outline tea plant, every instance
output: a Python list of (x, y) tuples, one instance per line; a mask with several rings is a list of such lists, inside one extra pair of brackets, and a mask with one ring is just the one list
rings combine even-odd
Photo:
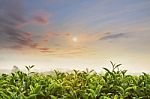
[(47, 75), (36, 73), (31, 72), (31, 69), (35, 66), (25, 66), (28, 71), (27, 73), (21, 72), (23, 71), (18, 71), (9, 75), (7, 74), (2, 74), (0, 77), (0, 99), (150, 99), (150, 75), (145, 73), (141, 75), (137, 76), (129, 75), (126, 74), (127, 70), (119, 70), (119, 66), (121, 66), (121, 64), (116, 65), (111, 62), (112, 67), (112, 71), (106, 68), (102, 68), (106, 71), (104, 74), (99, 74), (92, 70), (92, 71), (87, 70), (85, 71), (80, 71), (74, 70), (73, 72), (69, 73), (65, 73), (54, 70), (55, 74), (51, 74)]

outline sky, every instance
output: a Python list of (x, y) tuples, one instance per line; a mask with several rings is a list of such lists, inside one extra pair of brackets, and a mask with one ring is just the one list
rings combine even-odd
[(74, 69), (85, 70), (85, 68), (93, 69), (96, 71), (101, 71), (103, 66), (111, 69), (110, 61), (118, 64), (122, 64), (122, 69), (127, 69), (130, 73), (143, 72), (150, 72), (150, 16), (150, 0), (0, 0), (0, 71), (10, 71), (14, 65), (19, 67), (20, 69), (25, 70), (24, 66), (36, 65), (34, 70), (39, 72), (48, 71), (53, 69), (66, 70), (70, 70)]

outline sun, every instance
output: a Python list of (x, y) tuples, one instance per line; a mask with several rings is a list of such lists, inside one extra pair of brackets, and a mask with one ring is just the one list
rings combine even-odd
[(73, 37), (72, 40), (73, 42), (77, 42), (78, 40), (78, 38), (77, 37)]

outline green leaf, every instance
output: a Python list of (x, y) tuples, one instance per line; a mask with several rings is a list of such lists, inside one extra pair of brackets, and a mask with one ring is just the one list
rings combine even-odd
[(1, 91), (0, 92), (0, 93), (3, 98), (4, 99), (11, 99), (7, 94)]
[(28, 66), (25, 66), (28, 71), (30, 70)]
[(101, 96), (100, 99), (112, 99), (106, 96)]
[(19, 99), (27, 99), (27, 98), (22, 92), (19, 96)]
[(105, 70), (110, 74), (112, 74), (111, 70), (110, 72), (109, 69), (106, 68), (102, 68)]
[(102, 85), (98, 85), (95, 91), (96, 94), (100, 94), (101, 90), (103, 86)]
[(37, 94), (32, 94), (27, 98), (30, 99), (37, 99)]
[(118, 95), (116, 95), (115, 94), (114, 99), (118, 99)]
[(57, 99), (57, 97), (53, 95), (50, 95), (51, 99)]
[(115, 69), (122, 65), (123, 64), (120, 64), (116, 65), (114, 69)]
[(125, 92), (127, 92), (133, 89), (133, 87), (129, 87), (125, 89)]
[(109, 71), (109, 69), (105, 68), (102, 69), (106, 70), (113, 78), (114, 80), (115, 76), (113, 72)]
[(31, 93), (34, 93), (34, 88), (31, 84), (29, 87), (30, 87)]
[(121, 86), (117, 86), (117, 88), (121, 91), (118, 91), (122, 94), (124, 94), (124, 90)]
[(89, 89), (87, 90), (91, 93), (92, 97), (95, 97), (95, 91), (93, 89)]
[(33, 66), (28, 66), (31, 68), (32, 68), (36, 65), (31, 65)]
[(34, 93), (37, 94), (39, 94), (42, 88), (42, 87), (43, 86), (40, 85), (36, 86)]

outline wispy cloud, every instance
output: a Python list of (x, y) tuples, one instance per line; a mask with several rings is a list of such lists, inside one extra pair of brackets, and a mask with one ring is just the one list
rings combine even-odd
[[(43, 11), (37, 11), (37, 13), (33, 14), (32, 18), (30, 19), (27, 18), (28, 14), (25, 9), (23, 3), (24, 5), (24, 2), (20, 0), (14, 0), (12, 1), (7, 0), (1, 1), (0, 2), (0, 46), (1, 44), (0, 48), (5, 46), (6, 48), (15, 49), (21, 49), (26, 46), (26, 47), (31, 48), (38, 49), (36, 48), (40, 45), (39, 44), (38, 42), (34, 42), (33, 36), (36, 34), (31, 32), (27, 32), (22, 28), (25, 26), (31, 24), (48, 24), (49, 19), (48, 21), (49, 16), (47, 12)], [(3, 6), (4, 5), (6, 6)], [(4, 43), (1, 43), (2, 42)]]
[(36, 12), (31, 16), (33, 17), (21, 23), (18, 23), (16, 26), (16, 28), (22, 28), (26, 26), (31, 24), (38, 25), (48, 25), (49, 21), (49, 17), (51, 16), (48, 12), (41, 10), (40, 10)]
[(55, 33), (57, 32), (48, 32), (44, 34), (41, 38), (41, 43), (47, 43), (51, 40), (55, 38), (60, 39), (58, 38), (63, 38), (67, 37), (67, 38), (71, 36), (71, 34), (69, 33), (59, 32)]
[(46, 51), (50, 49), (48, 48), (37, 48), (40, 50)]
[(116, 34), (111, 33), (105, 36), (101, 37), (100, 38), (99, 40), (103, 40), (116, 39), (120, 38), (127, 37), (127, 33), (114, 33)]
[(9, 48), (16, 50), (22, 50), (23, 47), (20, 45), (12, 45), (14, 46), (9, 46)]
[[(6, 43), (4, 44), (10, 43), (8, 42), (13, 42), (17, 44), (18, 45), (22, 45), (26, 46), (30, 45), (33, 41), (32, 40), (32, 36), (31, 38), (32, 34), (30, 33), (28, 33), (20, 29), (18, 29), (15, 27), (18, 23), (22, 23), (26, 21), (26, 20), (23, 13), (26, 11), (23, 8), (22, 1), (18, 0), (9, 1), (9, 3), (8, 0), (7, 0), (3, 2), (7, 4), (6, 5), (5, 7), (1, 6), (0, 8), (2, 9), (0, 10), (2, 13), (0, 15), (0, 33), (1, 37), (2, 35), (6, 37), (5, 39)], [(12, 46), (14, 45), (11, 45), (12, 49), (13, 48)], [(16, 46), (15, 44), (14, 47)]]
[(35, 22), (42, 24), (48, 24), (48, 17), (47, 16), (39, 15), (34, 17)]

